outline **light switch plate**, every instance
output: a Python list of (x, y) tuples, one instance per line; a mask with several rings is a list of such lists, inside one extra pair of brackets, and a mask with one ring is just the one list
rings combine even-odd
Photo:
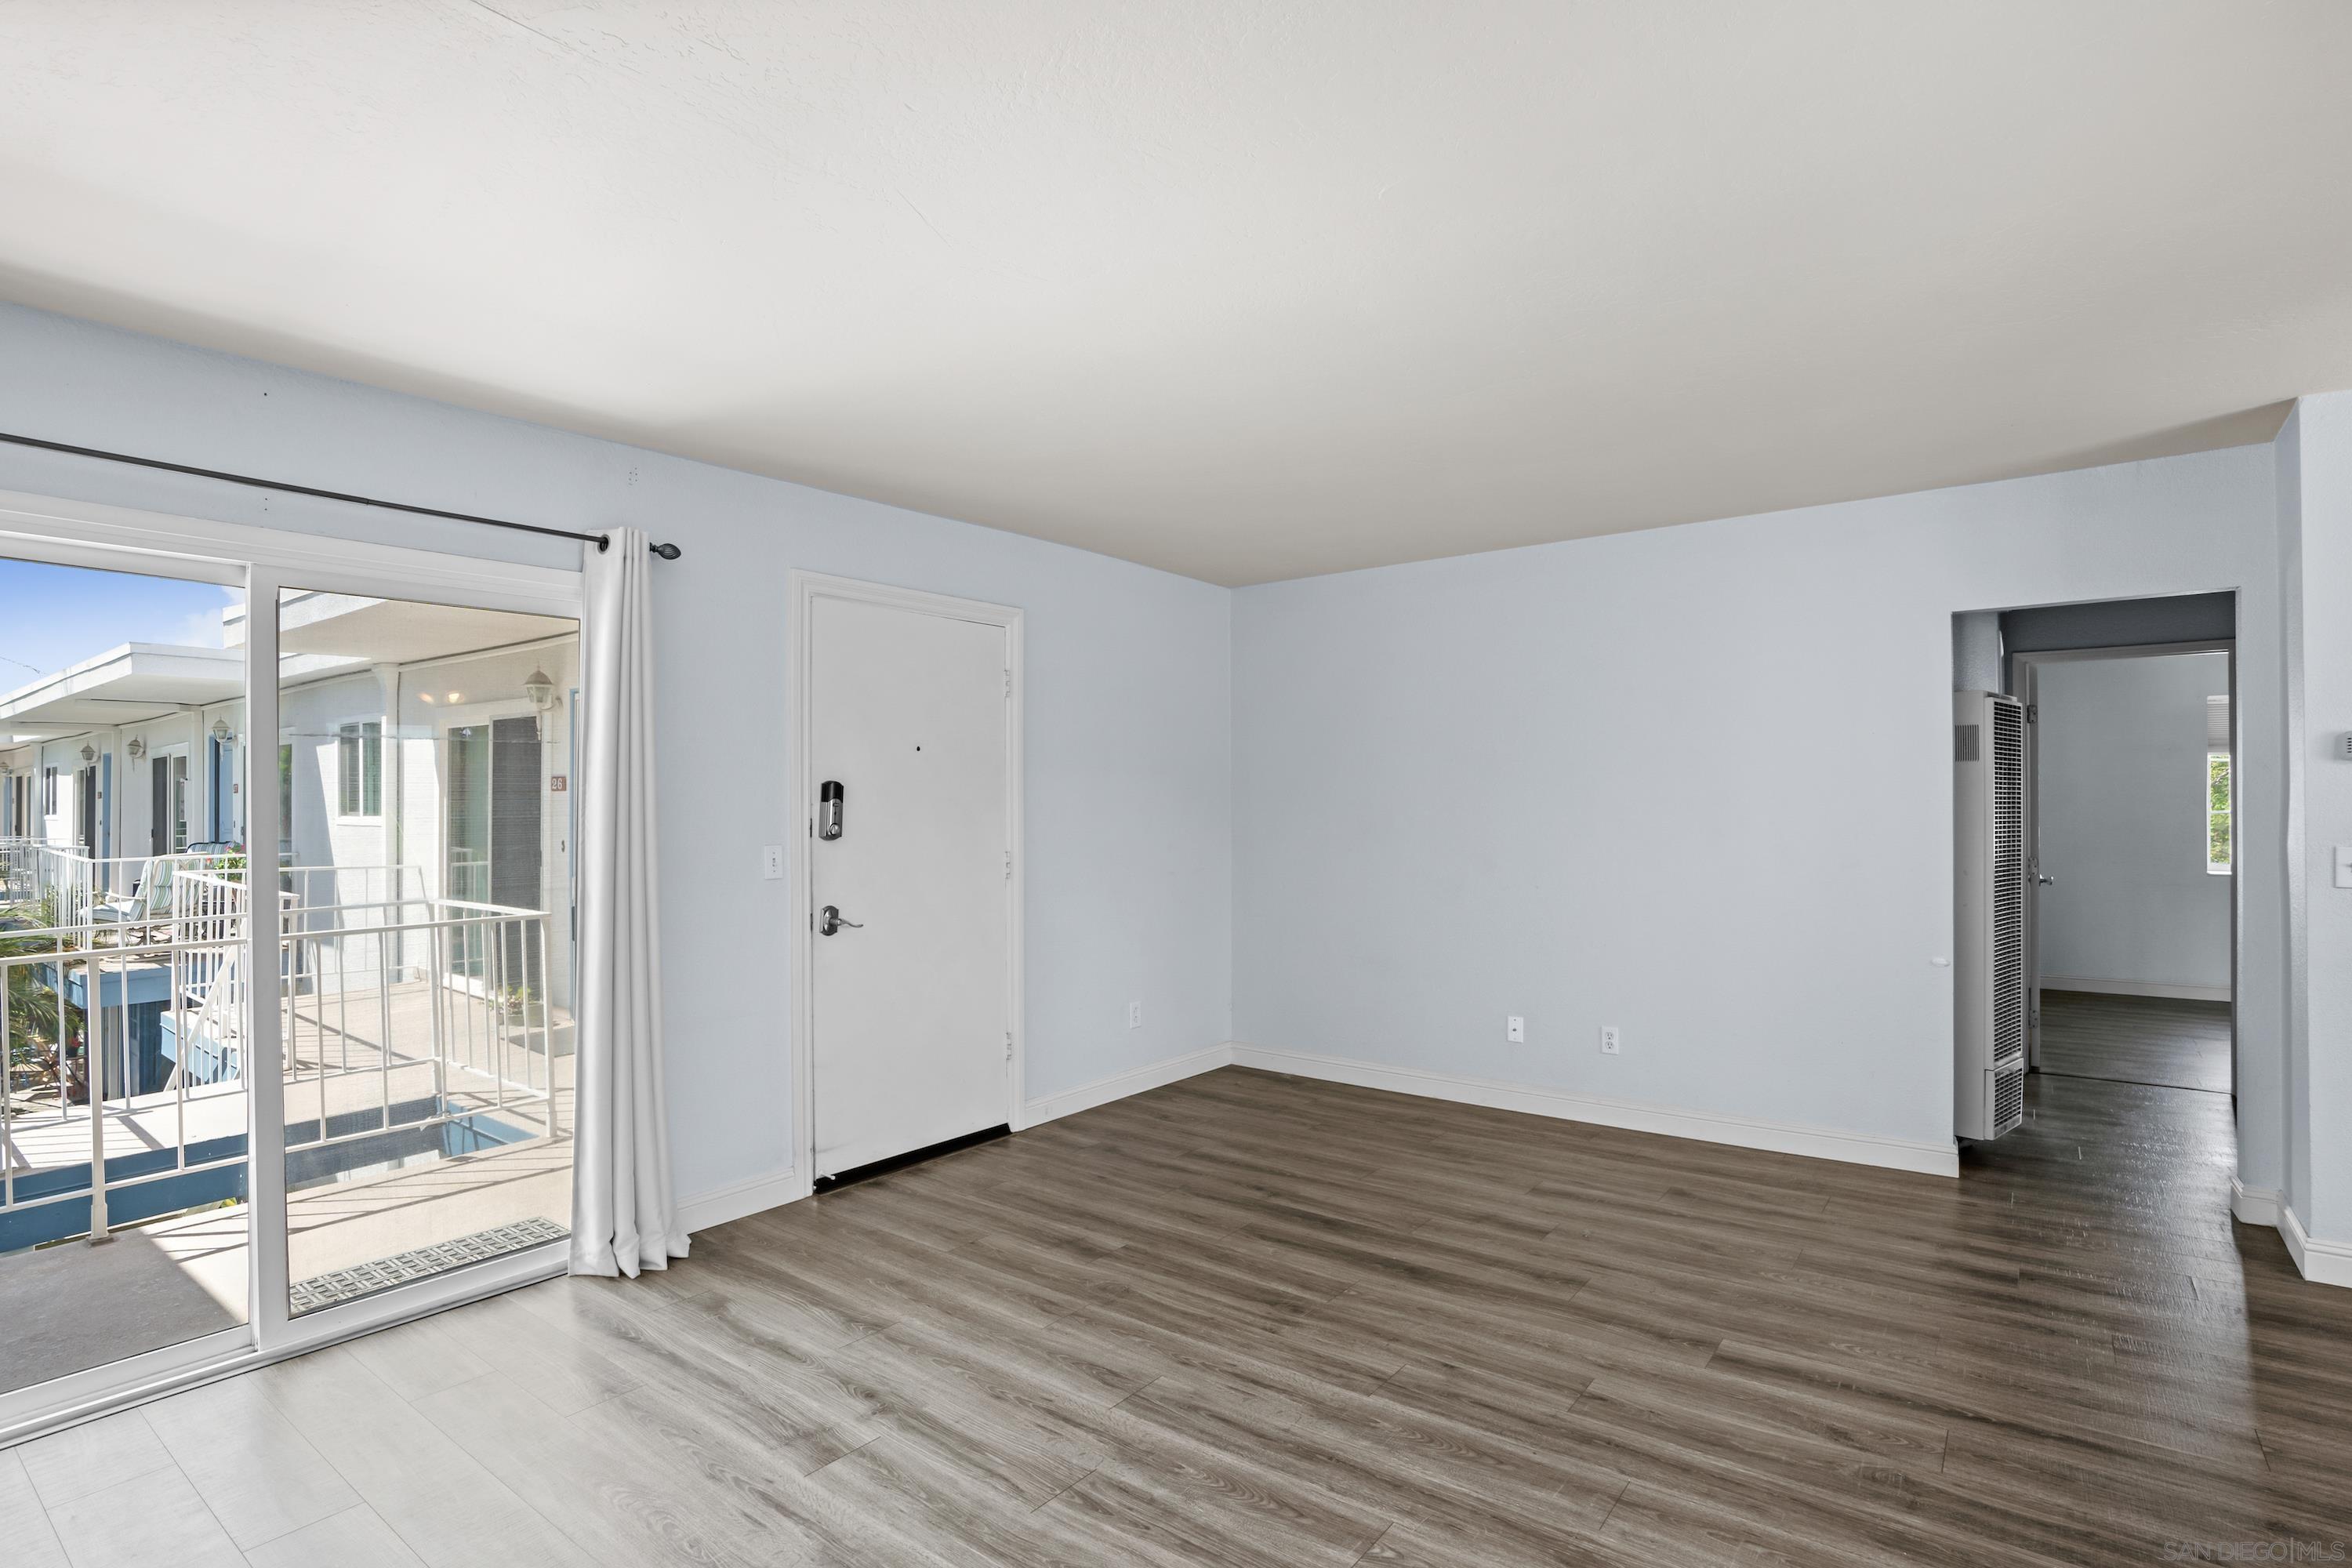
[(772, 845), (763, 847), (762, 875), (767, 879), (781, 879), (784, 874), (784, 851), (782, 847)]

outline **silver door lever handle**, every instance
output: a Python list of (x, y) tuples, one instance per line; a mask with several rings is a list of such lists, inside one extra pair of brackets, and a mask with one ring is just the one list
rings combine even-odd
[(820, 912), (817, 929), (820, 934), (828, 935), (835, 934), (842, 928), (862, 929), (862, 923), (842, 919), (836, 906), (829, 904), (823, 907)]
[(2046, 886), (2054, 884), (2055, 879), (2054, 876), (2037, 873), (2036, 879), (2039, 884)]

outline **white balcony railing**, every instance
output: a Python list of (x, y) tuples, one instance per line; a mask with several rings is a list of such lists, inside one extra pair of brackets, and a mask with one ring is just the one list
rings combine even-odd
[[(278, 1006), (290, 1187), (355, 1179), (375, 1171), (561, 1134), (554, 1061), (569, 1049), (569, 1020), (548, 1002), (549, 934), (543, 911), (429, 897), (420, 867), (281, 868), (278, 873), (278, 974), (254, 985), (246, 936), (251, 908), (247, 869), (228, 857), (189, 857), (172, 867), (154, 908), (116, 908), (134, 889), (119, 862), (71, 867), (52, 847), (0, 843), (0, 1252), (75, 1235), (102, 1239), (111, 1226), (243, 1195), (247, 1142), (247, 1023), (255, 1002)], [(86, 918), (57, 919), (61, 905)]]
[(0, 907), (24, 904), (35, 898), (37, 851), (41, 847), (41, 840), (23, 837), (0, 835)]
[(100, 858), (88, 855), (80, 846), (22, 837), (0, 839), (0, 904), (39, 905), (48, 921), (62, 928), (119, 922), (121, 916), (142, 920), (169, 909), (174, 878), (186, 871), (243, 866), (242, 851), (196, 848), (158, 856)]
[[(149, 1187), (208, 1173), (238, 1173), (244, 1161), (242, 1084), (203, 1085), (174, 1073), (164, 1093), (145, 1083), (142, 1058), (158, 1021), (139, 996), (149, 990), (165, 998), (175, 1019), (185, 1017), (190, 978), (236, 964), (243, 931), (199, 939), (195, 931), (99, 947), (92, 927), (16, 926), (0, 931), (0, 1141), (10, 1155), (0, 1176), (0, 1252), (80, 1233), (102, 1240), (110, 1230), (110, 1187)], [(85, 1199), (89, 1213), (78, 1226), (70, 1211)]]

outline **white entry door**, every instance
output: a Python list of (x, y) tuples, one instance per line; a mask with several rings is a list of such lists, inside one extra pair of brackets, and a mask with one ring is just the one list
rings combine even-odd
[(814, 1173), (822, 1178), (1006, 1122), (1009, 1104), (1010, 952), (1007, 630), (1004, 626), (819, 595), (809, 602), (809, 773), (812, 814), (825, 784), (840, 786), (839, 836), (810, 837)]

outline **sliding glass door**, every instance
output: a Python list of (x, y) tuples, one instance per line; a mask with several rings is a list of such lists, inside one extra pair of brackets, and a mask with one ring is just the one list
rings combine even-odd
[[(283, 546), (261, 531), (164, 519), (135, 552), (110, 543), (131, 529), (110, 511), (76, 535), (69, 517), (12, 510), (0, 497), (0, 532), (32, 560), (0, 555), (0, 1442), (246, 1358), (278, 1354), (560, 1269), (571, 1217), (572, 1089), (572, 719), (581, 681), (578, 575), (331, 542)], [(214, 539), (218, 553), (177, 555), (164, 542)]]
[(567, 789), (568, 714), (557, 697), (578, 681), (579, 630), (574, 620), (287, 588), (278, 598), (278, 734), (292, 807), (278, 876), (285, 987), (278, 1016), (285, 1084), (285, 1205), (290, 1316), (296, 1318), (568, 1237), (571, 1198), (572, 1007), (570, 830), (554, 799)]
[(216, 564), (153, 561), (140, 574), (0, 558), (0, 776), (9, 781), (0, 823), (0, 1403), (23, 1407), (44, 1387), (72, 1390), (95, 1371), (124, 1363), (167, 1361), (191, 1344), (237, 1342), (249, 1319), (248, 1092), (220, 983), (236, 972), (247, 932), (236, 921), (202, 918), (212, 889), (244, 875), (236, 855), (191, 847), (184, 830), (190, 748), (214, 726), (241, 721), (246, 658), (234, 640), (244, 595)]

